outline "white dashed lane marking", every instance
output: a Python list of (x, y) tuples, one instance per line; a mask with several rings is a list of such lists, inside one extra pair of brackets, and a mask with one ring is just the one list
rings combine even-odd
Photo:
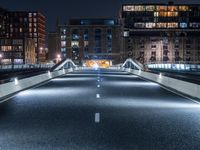
[(100, 123), (100, 113), (95, 113), (95, 123)]
[(96, 98), (100, 98), (100, 94), (96, 94)]

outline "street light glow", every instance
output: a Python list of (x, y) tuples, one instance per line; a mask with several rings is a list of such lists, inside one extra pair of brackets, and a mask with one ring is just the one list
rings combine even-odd
[(57, 58), (61, 58), (61, 55), (59, 54), (58, 53)]

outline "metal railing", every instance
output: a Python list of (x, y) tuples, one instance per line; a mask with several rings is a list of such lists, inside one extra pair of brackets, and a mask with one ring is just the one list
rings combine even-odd
[(54, 71), (59, 70), (63, 68), (67, 69), (72, 68), (78, 68), (77, 64), (76, 66), (75, 64), (71, 59), (65, 58), (67, 59), (64, 59), (60, 62), (51, 68), (51, 71)]
[(137, 61), (130, 58), (126, 60), (122, 66), (122, 67), (127, 68), (137, 69), (140, 70), (144, 70), (144, 66), (140, 63)]
[(0, 65), (0, 70), (4, 70), (19, 69), (26, 69), (39, 68), (37, 69), (42, 68), (50, 68), (54, 66), (54, 64), (23, 64), (19, 65)]
[(200, 71), (200, 64), (168, 64), (170, 63), (164, 64), (165, 63), (161, 64), (148, 64), (146, 65), (148, 69), (160, 69), (167, 70), (182, 71)]

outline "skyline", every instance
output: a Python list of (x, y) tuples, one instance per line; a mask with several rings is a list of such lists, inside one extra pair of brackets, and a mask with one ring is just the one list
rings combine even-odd
[[(70, 0), (66, 2), (65, 0), (49, 1), (47, 3), (47, 0), (42, 1), (30, 0), (29, 1), (23, 0), (5, 0), (7, 1), (0, 0), (0, 7), (13, 11), (40, 11), (46, 18), (46, 24), (47, 32), (54, 31), (55, 29), (56, 21), (58, 17), (61, 23), (62, 24), (66, 22), (71, 18), (100, 18), (116, 18), (118, 15), (119, 10), (121, 5), (127, 3), (147, 3), (146, 0), (103, 0), (99, 1), (95, 0), (84, 0), (86, 1), (78, 0)], [(178, 1), (180, 0), (174, 0), (174, 3), (182, 3), (191, 4), (195, 4), (199, 3), (199, 0), (190, 0), (189, 2), (186, 0)], [(170, 1), (166, 0), (164, 1), (158, 0), (150, 0), (152, 1), (148, 1), (148, 3), (167, 3)], [(102, 11), (102, 7), (103, 9), (105, 11)]]

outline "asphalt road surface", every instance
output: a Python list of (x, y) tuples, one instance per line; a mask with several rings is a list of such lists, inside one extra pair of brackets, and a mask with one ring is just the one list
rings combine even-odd
[(200, 149), (200, 105), (191, 100), (173, 93), (161, 87), (157, 84), (143, 80), (136, 76), (124, 72), (120, 72), (109, 70), (86, 70), (71, 73), (54, 79), (38, 87), (21, 92), (7, 101), (0, 104), (0, 150), (196, 150)]

